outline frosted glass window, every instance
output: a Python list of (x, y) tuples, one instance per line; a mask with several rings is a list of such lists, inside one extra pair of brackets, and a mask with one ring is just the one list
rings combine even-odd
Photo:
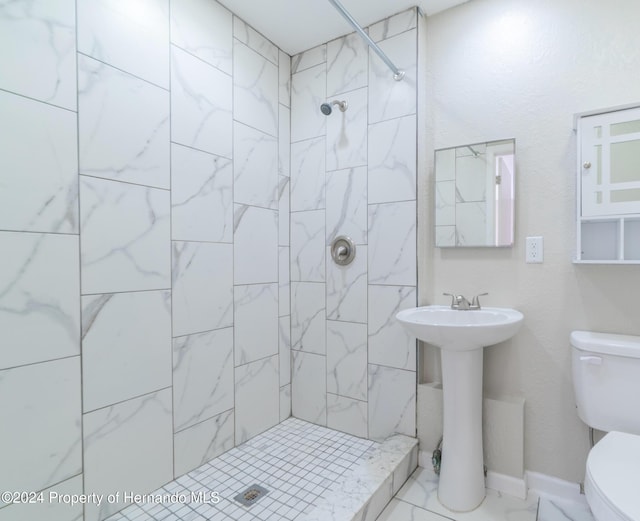
[(640, 120), (632, 120), (634, 121), (629, 121), (613, 124), (610, 127), (610, 135), (615, 136), (640, 132)]
[(640, 140), (633, 140), (619, 143), (612, 143), (610, 148), (611, 160), (611, 182), (616, 183), (635, 182), (640, 181)]
[(596, 182), (598, 186), (602, 184), (602, 146), (596, 144), (595, 148), (596, 156), (596, 172), (597, 178)]
[(595, 127), (594, 128), (594, 137), (598, 139), (601, 139), (602, 135), (602, 126), (597, 126)]
[(640, 189), (629, 189), (627, 190), (612, 190), (610, 194), (610, 198), (612, 203), (628, 202), (633, 202), (640, 201)]

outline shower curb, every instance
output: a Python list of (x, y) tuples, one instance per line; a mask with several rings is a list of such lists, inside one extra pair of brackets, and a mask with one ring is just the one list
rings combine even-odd
[(404, 435), (393, 435), (377, 446), (370, 449), (363, 455), (364, 460), (341, 477), (325, 494), (322, 500), (310, 511), (297, 518), (296, 521), (375, 521), (385, 507), (417, 467), (418, 461), (418, 440)]

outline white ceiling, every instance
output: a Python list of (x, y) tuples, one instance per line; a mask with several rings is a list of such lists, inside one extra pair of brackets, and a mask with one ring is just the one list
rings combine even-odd
[[(222, 4), (260, 32), (288, 54), (293, 55), (354, 31), (333, 6), (326, 0), (217, 0)], [(342, 0), (340, 2), (362, 27), (366, 26), (409, 8), (418, 5), (428, 16), (453, 6), (466, 2), (468, 0)]]

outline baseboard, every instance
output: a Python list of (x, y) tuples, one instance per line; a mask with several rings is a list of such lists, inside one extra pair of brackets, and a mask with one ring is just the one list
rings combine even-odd
[(566, 481), (556, 477), (532, 471), (525, 471), (525, 479), (528, 489), (539, 496), (551, 496), (559, 499), (582, 503), (586, 504), (586, 499), (580, 488), (580, 483)]
[[(558, 499), (586, 504), (585, 496), (580, 492), (580, 484), (563, 480), (559, 478), (532, 471), (526, 471), (522, 479), (488, 470), (486, 478), (486, 487), (517, 498), (526, 499), (529, 492), (539, 496), (553, 497)], [(419, 451), (419, 467), (432, 469), (431, 453), (427, 451)]]
[(485, 481), (487, 488), (521, 499), (527, 499), (527, 484), (524, 478), (518, 478), (511, 476), (490, 471), (488, 471)]

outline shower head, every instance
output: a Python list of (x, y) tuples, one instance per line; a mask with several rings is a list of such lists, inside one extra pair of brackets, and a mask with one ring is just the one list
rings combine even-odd
[(342, 112), (346, 111), (348, 107), (347, 101), (341, 101), (335, 100), (330, 103), (323, 103), (320, 108), (321, 112), (328, 117), (332, 112), (332, 105), (337, 105)]
[(325, 115), (327, 116), (331, 114), (332, 110), (331, 105), (327, 103), (323, 103), (320, 108), (321, 112)]

